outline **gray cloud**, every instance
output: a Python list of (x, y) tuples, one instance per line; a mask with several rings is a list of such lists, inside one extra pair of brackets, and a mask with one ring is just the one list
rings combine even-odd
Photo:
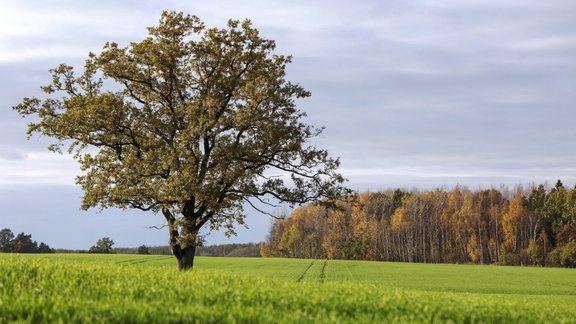
[(0, 160), (15, 161), (23, 160), (25, 159), (25, 155), (23, 153), (13, 149), (0, 147)]

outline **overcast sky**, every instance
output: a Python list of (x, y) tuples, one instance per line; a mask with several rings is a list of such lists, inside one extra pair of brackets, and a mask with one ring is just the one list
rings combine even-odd
[[(10, 109), (26, 96), (40, 95), (39, 87), (49, 82), (48, 69), (65, 62), (80, 68), (89, 51), (98, 52), (106, 41), (115, 41), (122, 45), (145, 38), (147, 26), (156, 25), (162, 9), (178, 10), (197, 15), (209, 26), (223, 27), (228, 18), (250, 18), (265, 37), (277, 40), (277, 53), (294, 55), (287, 78), (312, 92), (312, 97), (300, 102), (299, 107), (308, 113), (310, 124), (326, 126), (326, 130), (316, 143), (342, 159), (341, 171), (349, 180), (349, 187), (364, 191), (398, 187), (423, 189), (444, 186), (466, 185), (471, 188), (562, 181), (571, 186), (576, 182), (576, 109), (576, 0), (475, 0), (241, 1), (234, 0), (154, 1), (0, 0), (0, 228), (9, 227), (15, 232), (31, 233), (34, 239), (62, 248), (89, 248), (99, 237), (110, 236), (118, 246), (163, 245), (167, 243), (167, 232), (145, 228), (163, 222), (160, 215), (115, 210), (82, 212), (79, 208), (82, 192), (73, 183), (79, 169), (70, 157), (51, 154), (46, 149), (47, 139), (36, 136), (27, 141), (25, 133), (27, 122)], [(249, 228), (232, 240), (215, 233), (207, 237), (208, 243), (263, 241), (271, 220), (247, 208)]]

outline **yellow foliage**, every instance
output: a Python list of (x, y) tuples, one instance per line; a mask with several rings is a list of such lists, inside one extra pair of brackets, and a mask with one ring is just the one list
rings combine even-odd
[(395, 230), (400, 230), (406, 228), (409, 224), (410, 223), (405, 207), (400, 207), (398, 208), (397, 208), (392, 217), (391, 221), (392, 229)]
[(522, 195), (519, 189), (510, 203), (506, 212), (503, 216), (502, 222), (502, 226), (504, 237), (504, 246), (506, 250), (512, 252), (516, 252), (517, 240), (516, 240), (519, 227), (522, 220), (526, 215), (527, 212), (524, 206), (522, 199)]
[(477, 263), (479, 258), (480, 252), (480, 248), (476, 234), (474, 233), (470, 239), (468, 244), (467, 246), (467, 250), (472, 262)]

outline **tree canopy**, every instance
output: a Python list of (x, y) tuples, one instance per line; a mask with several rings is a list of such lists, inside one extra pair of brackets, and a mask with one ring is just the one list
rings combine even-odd
[(38, 133), (57, 139), (50, 149), (58, 153), (65, 147), (81, 164), (82, 174), (75, 179), (84, 191), (82, 208), (134, 208), (146, 211), (162, 212), (169, 228), (170, 244), (182, 270), (191, 267), (199, 229), (207, 223), (211, 229), (226, 227), (232, 234), (234, 222), (244, 224), (243, 205), (248, 204), (263, 212), (262, 204), (274, 205), (277, 201), (299, 204), (314, 202), (327, 204), (350, 193), (343, 185), (345, 180), (337, 171), (339, 160), (329, 156), (327, 151), (310, 145), (309, 141), (323, 130), (304, 123), (305, 113), (297, 109), (295, 100), (311, 96), (304, 88), (285, 79), (286, 68), (292, 57), (274, 54), (275, 42), (262, 37), (249, 21), (230, 20), (225, 28), (206, 28), (198, 17), (176, 12), (163, 12), (158, 26), (148, 28), (149, 36), (124, 48), (113, 42), (106, 43), (99, 54), (90, 53), (81, 75), (77, 76), (73, 67), (63, 64), (52, 70), (52, 83), (42, 88), (49, 98), (26, 98), (14, 108), (23, 116), (31, 115), (39, 118), (29, 124), (28, 135)]
[(14, 236), (13, 232), (9, 229), (7, 228), (3, 228), (5, 229), (0, 230), (0, 252), (11, 252), (12, 250), (12, 241), (14, 240)]
[(113, 249), (114, 241), (108, 237), (103, 237), (98, 240), (95, 245), (94, 245), (89, 249), (89, 253), (112, 253)]

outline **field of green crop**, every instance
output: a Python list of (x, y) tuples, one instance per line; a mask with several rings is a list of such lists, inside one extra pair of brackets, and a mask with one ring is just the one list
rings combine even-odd
[(576, 270), (569, 269), (457, 265), (439, 265), (352, 261), (246, 258), (197, 258), (194, 271), (179, 273), (173, 257), (132, 255), (22, 255), (0, 254), (0, 322), (96, 322), (265, 322), (525, 322), (557, 322), (576, 323)]

